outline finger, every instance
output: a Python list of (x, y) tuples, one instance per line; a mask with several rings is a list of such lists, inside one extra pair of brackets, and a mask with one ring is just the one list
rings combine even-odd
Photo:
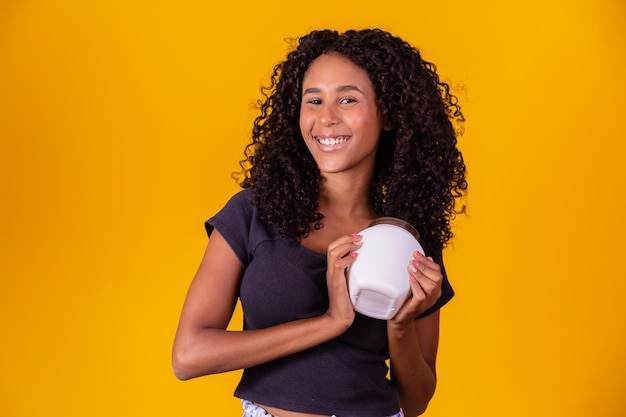
[(339, 247), (348, 243), (354, 244), (359, 246), (363, 237), (357, 234), (353, 234), (351, 235), (346, 235), (342, 236), (329, 244), (328, 249), (327, 247), (328, 252), (336, 250)]
[(353, 254), (356, 254), (356, 250), (360, 247), (351, 243), (346, 243), (346, 244), (338, 246), (332, 250), (328, 252), (328, 265), (334, 264), (338, 260), (348, 258)]
[(416, 311), (418, 314), (433, 306), (441, 294), (441, 287), (433, 282), (425, 278), (417, 279), (413, 275), (410, 279), (410, 285), (411, 295), (407, 303), (407, 307), (409, 311)]
[(419, 289), (428, 297), (436, 297), (438, 298), (441, 294), (441, 285), (437, 282), (434, 281), (427, 278), (419, 278), (411, 277), (411, 282), (412, 280), (413, 288), (419, 286)]
[(339, 258), (328, 264), (328, 270), (331, 271), (332, 275), (339, 277), (347, 278), (348, 274), (348, 270), (352, 264), (357, 260), (358, 254), (357, 252), (350, 252), (348, 256), (343, 257)]
[(327, 262), (328, 268), (338, 272), (340, 271), (342, 272), (349, 266), (354, 262), (358, 254), (355, 250), (358, 249), (359, 246), (349, 242), (343, 244), (336, 247), (328, 253)]
[(441, 282), (443, 277), (442, 278), (441, 270), (440, 266), (430, 258), (424, 257), (416, 257), (416, 259), (411, 260), (409, 267), (414, 276), (419, 277), (420, 275), (430, 279), (436, 282)]
[(426, 294), (431, 294), (439, 292), (442, 284), (442, 276), (437, 268), (430, 269), (415, 261), (412, 261), (408, 269), (412, 281), (419, 285)]
[(341, 238), (333, 242), (329, 245), (328, 252), (328, 256), (329, 264), (333, 262), (334, 259), (338, 258), (342, 258), (346, 257), (355, 251), (359, 249), (361, 245), (360, 236), (356, 237), (349, 236)]

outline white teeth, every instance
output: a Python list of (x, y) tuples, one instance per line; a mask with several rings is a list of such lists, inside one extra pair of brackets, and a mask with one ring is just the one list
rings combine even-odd
[(338, 136), (340, 137), (332, 138), (324, 138), (318, 137), (316, 138), (319, 143), (326, 146), (330, 146), (337, 145), (343, 143), (347, 141), (347, 138), (342, 136)]

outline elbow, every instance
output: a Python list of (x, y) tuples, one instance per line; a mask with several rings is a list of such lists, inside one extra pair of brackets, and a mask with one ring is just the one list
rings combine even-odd
[(180, 380), (185, 381), (193, 378), (196, 376), (193, 372), (193, 367), (188, 355), (185, 354), (185, 352), (179, 349), (174, 349), (172, 353), (172, 367), (174, 375)]
[(415, 416), (419, 416), (425, 413), (427, 409), (427, 405), (429, 404), (424, 404), (424, 405), (415, 410)]
[(424, 400), (417, 404), (415, 409), (414, 410), (414, 416), (419, 416), (425, 413), (427, 409), (431, 399), (433, 398), (434, 394), (434, 387), (433, 389), (427, 397), (423, 399)]
[(184, 381), (198, 377), (223, 372), (226, 371), (220, 367), (215, 357), (206, 354), (207, 352), (200, 354), (196, 349), (175, 347), (172, 352), (172, 367), (174, 375), (180, 380)]
[(401, 403), (405, 417), (414, 417), (419, 416), (425, 413), (432, 398), (434, 394), (434, 387), (425, 395), (417, 395), (413, 397), (411, 401), (407, 401), (403, 403)]
[(403, 409), (404, 416), (407, 417), (416, 417), (421, 415), (424, 414), (427, 409), (427, 403), (425, 404), (421, 404), (412, 408), (413, 409)]
[(192, 376), (183, 369), (174, 365), (173, 370), (175, 377), (181, 381), (186, 381), (193, 378), (193, 376)]

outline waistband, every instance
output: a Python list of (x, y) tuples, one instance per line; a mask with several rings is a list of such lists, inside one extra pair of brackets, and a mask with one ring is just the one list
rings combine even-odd
[[(242, 404), (244, 412), (243, 417), (276, 417), (266, 412), (267, 411), (260, 407), (247, 400), (242, 400)], [(404, 417), (403, 409), (400, 409), (399, 412), (391, 416), (386, 417)], [(334, 414), (330, 417), (336, 417)]]

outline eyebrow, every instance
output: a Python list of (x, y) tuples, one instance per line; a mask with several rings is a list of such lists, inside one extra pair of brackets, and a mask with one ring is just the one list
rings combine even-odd
[[(342, 85), (337, 88), (336, 91), (340, 92), (351, 91), (356, 91), (362, 94), (364, 94), (364, 92), (358, 87), (354, 85)], [(309, 88), (307, 88), (303, 93), (303, 95), (310, 94), (320, 93), (322, 90), (321, 88), (313, 87)]]

